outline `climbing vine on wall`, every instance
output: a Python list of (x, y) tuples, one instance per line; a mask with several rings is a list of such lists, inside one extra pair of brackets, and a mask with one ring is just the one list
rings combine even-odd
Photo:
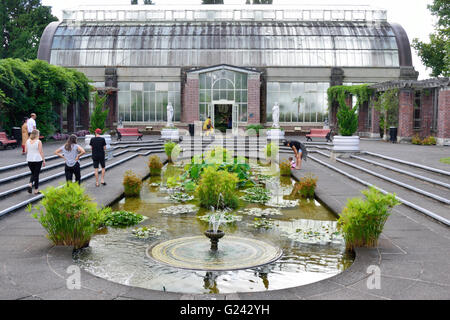
[[(350, 136), (355, 133), (358, 127), (358, 116), (357, 112), (359, 107), (369, 100), (374, 91), (365, 84), (361, 85), (347, 86), (334, 86), (329, 88), (327, 92), (329, 107), (330, 107), (336, 102), (339, 104), (337, 116), (339, 132), (342, 136)], [(355, 96), (357, 99), (355, 107), (347, 106), (346, 99), (350, 96)]]

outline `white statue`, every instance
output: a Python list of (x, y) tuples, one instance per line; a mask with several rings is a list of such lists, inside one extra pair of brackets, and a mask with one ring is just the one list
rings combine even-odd
[(279, 107), (278, 102), (275, 102), (275, 104), (272, 108), (272, 113), (273, 123), (272, 127), (275, 128), (279, 128)]
[(167, 106), (167, 127), (173, 127), (173, 123), (172, 123), (174, 112), (173, 107), (170, 101)]

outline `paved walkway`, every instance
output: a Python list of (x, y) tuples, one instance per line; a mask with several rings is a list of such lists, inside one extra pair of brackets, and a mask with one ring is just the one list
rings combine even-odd
[[(242, 293), (226, 295), (185, 295), (148, 290), (120, 285), (82, 272), (82, 290), (67, 290), (66, 280), (69, 275), (66, 270), (72, 263), (72, 248), (52, 246), (46, 238), (44, 229), (24, 210), (10, 214), (0, 220), (0, 299), (202, 299), (253, 299), (262, 300), (285, 299), (450, 299), (450, 229), (405, 206), (397, 206), (387, 222), (378, 247), (374, 249), (357, 249), (355, 263), (344, 272), (332, 278), (305, 286), (282, 290), (257, 293)], [(317, 191), (318, 197), (337, 213), (340, 213), (348, 198), (360, 196), (360, 192), (364, 187), (311, 161), (304, 163), (303, 170), (293, 173), (298, 177), (308, 172), (315, 174), (319, 179)], [(450, 165), (441, 164), (438, 159), (450, 156), (450, 147), (426, 147), (407, 145), (393, 145), (383, 142), (361, 141), (363, 149), (410, 161), (415, 161), (434, 167), (450, 170)], [(124, 172), (130, 167), (142, 174), (147, 172), (146, 159), (141, 156), (124, 165), (107, 171), (108, 186), (96, 189), (91, 178), (85, 184), (87, 190), (99, 204), (110, 204), (122, 194), (121, 180)], [(379, 266), (381, 273), (381, 289), (369, 289), (367, 285), (368, 266)]]

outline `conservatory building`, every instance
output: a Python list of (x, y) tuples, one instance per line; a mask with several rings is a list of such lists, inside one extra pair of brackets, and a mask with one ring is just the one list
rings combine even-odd
[[(174, 124), (181, 128), (211, 116), (216, 128), (221, 129), (231, 125), (242, 127), (252, 124), (272, 125), (272, 106), (278, 101), (280, 108), (280, 125), (286, 129), (321, 127), (325, 124), (335, 125), (335, 110), (328, 107), (326, 90), (332, 85), (374, 83), (398, 80), (417, 80), (417, 74), (412, 65), (410, 44), (406, 32), (400, 25), (388, 22), (386, 11), (366, 6), (359, 7), (247, 5), (239, 6), (217, 5), (186, 6), (132, 5), (121, 7), (84, 7), (64, 11), (63, 21), (50, 23), (44, 31), (39, 49), (38, 58), (56, 65), (74, 68), (84, 73), (98, 90), (107, 92), (110, 110), (108, 126), (151, 127), (156, 129), (165, 125), (167, 104), (171, 102), (174, 108)], [(82, 106), (70, 106), (61, 114), (66, 130), (73, 131), (88, 124), (89, 112)], [(369, 106), (364, 106), (361, 133), (372, 133), (373, 115)]]

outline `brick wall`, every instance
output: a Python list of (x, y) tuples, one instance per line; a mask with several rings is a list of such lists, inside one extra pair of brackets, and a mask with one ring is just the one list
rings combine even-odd
[(420, 136), (425, 137), (431, 135), (431, 129), (433, 117), (433, 96), (431, 91), (426, 90), (422, 92), (421, 101), (421, 117), (422, 119)]
[(399, 115), (398, 136), (399, 140), (405, 137), (412, 137), (414, 133), (413, 130), (413, 123), (414, 101), (414, 91), (409, 89), (402, 89), (399, 93)]
[(374, 108), (372, 108), (372, 112), (371, 117), (372, 117), (371, 122), (371, 128), (369, 129), (371, 134), (379, 134), (380, 132), (379, 121), (380, 123), (380, 112)]
[(437, 138), (446, 140), (444, 139), (450, 140), (450, 88), (445, 88), (440, 90), (439, 94), (438, 111), (438, 129)]
[(248, 90), (248, 123), (256, 124), (260, 122), (260, 82), (259, 77), (255, 78), (249, 77), (247, 82)]
[(185, 123), (192, 123), (199, 120), (199, 78), (190, 78), (188, 77), (184, 86), (183, 94), (182, 99), (182, 110), (181, 121)]

